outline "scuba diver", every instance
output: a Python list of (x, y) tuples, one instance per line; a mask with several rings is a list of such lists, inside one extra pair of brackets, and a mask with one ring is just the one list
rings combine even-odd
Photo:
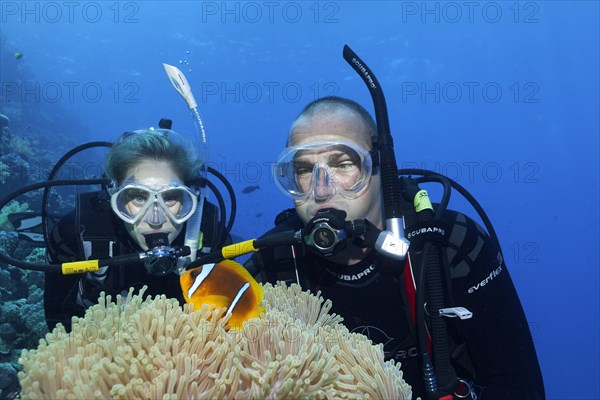
[[(283, 237), (286, 232), (295, 232), (296, 241), (262, 248), (244, 265), (259, 281), (295, 283), (334, 302), (331, 312), (341, 315), (349, 330), (367, 335), (373, 342), (382, 344), (386, 359), (400, 361), (406, 382), (412, 386), (413, 396), (425, 399), (545, 399), (543, 381), (528, 323), (503, 258), (498, 241), (489, 221), (474, 199), (468, 197), (480, 212), (489, 233), (464, 214), (447, 209), (451, 185), (470, 197), (460, 185), (441, 175), (425, 170), (397, 170), (383, 93), (376, 78), (364, 63), (346, 45), (343, 55), (371, 89), (377, 118), (377, 124), (363, 107), (351, 100), (338, 97), (325, 97), (309, 103), (292, 124), (285, 148), (273, 165), (273, 175), (280, 190), (294, 201), (295, 208), (280, 213), (276, 219), (276, 227), (254, 242), (259, 243)], [(440, 204), (431, 204), (428, 194), (418, 186), (426, 181), (444, 184), (444, 195)]]
[[(165, 129), (126, 132), (111, 147), (105, 160), (105, 172), (112, 185), (106, 190), (79, 195), (76, 209), (62, 219), (49, 234), (48, 259), (50, 263), (64, 263), (79, 260), (114, 258), (121, 255), (138, 253), (162, 246), (184, 247), (186, 223), (194, 214), (199, 207), (203, 208), (201, 230), (204, 250), (218, 245), (225, 229), (218, 221), (217, 207), (204, 199), (204, 204), (199, 204), (200, 187), (193, 184), (197, 165), (183, 143), (176, 140), (177, 134), (173, 131)], [(47, 322), (50, 329), (60, 322), (69, 330), (71, 316), (84, 316), (85, 309), (95, 304), (102, 291), (113, 296), (127, 294), (129, 288), (141, 289), (144, 285), (148, 286), (146, 294), (152, 296), (161, 294), (178, 299), (184, 304), (179, 282), (179, 275), (175, 269), (161, 265), (148, 266), (147, 259), (125, 265), (102, 266), (99, 270), (83, 274), (63, 276), (61, 272), (46, 272), (44, 301)]]
[[(171, 130), (172, 122), (164, 118), (157, 129), (152, 128), (123, 133), (114, 143), (94, 142), (79, 146), (63, 156), (51, 172), (48, 181), (27, 186), (1, 200), (0, 209), (18, 196), (29, 191), (44, 188), (41, 216), (34, 212), (11, 216), (20, 238), (28, 239), (46, 248), (47, 264), (32, 264), (0, 253), (0, 260), (21, 268), (45, 272), (44, 308), (47, 324), (50, 331), (60, 322), (70, 332), (72, 316), (83, 316), (87, 308), (94, 305), (102, 292), (112, 296), (126, 296), (130, 288), (138, 290), (147, 285), (146, 295), (152, 296), (162, 294), (185, 303), (179, 280), (187, 265), (200, 255), (221, 247), (231, 241), (230, 233), (235, 217), (235, 197), (231, 186), (222, 174), (207, 165), (208, 151), (204, 127), (188, 83), (179, 69), (165, 64), (165, 69), (174, 87), (187, 103), (196, 126), (197, 138), (188, 137)], [(76, 180), (54, 180), (60, 169), (75, 154), (93, 147), (109, 147), (105, 162), (104, 176), (98, 179)], [(77, 194), (74, 210), (59, 218), (48, 210), (49, 188), (60, 185), (101, 185), (101, 190)], [(227, 189), (231, 202), (231, 213), (226, 224), (227, 212), (224, 201), (218, 189), (207, 177), (209, 172), (219, 179)], [(217, 196), (218, 207), (206, 199), (209, 189)], [(38, 224), (30, 222), (42, 219)]]

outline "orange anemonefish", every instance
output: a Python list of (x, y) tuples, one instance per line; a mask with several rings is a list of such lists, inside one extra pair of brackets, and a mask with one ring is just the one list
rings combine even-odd
[(241, 328), (243, 322), (251, 318), (257, 317), (265, 310), (260, 304), (264, 295), (263, 289), (246, 269), (236, 262), (231, 260), (225, 260), (217, 264), (207, 264), (187, 271), (180, 276), (180, 283), (186, 302), (193, 304), (195, 310), (201, 309), (204, 304), (214, 305), (221, 308), (227, 308), (226, 315), (232, 314), (227, 323), (232, 327)]

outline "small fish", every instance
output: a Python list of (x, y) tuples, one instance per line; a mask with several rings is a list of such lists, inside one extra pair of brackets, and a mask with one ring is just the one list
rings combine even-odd
[(242, 190), (242, 193), (247, 194), (255, 191), (261, 187), (258, 185), (251, 185), (246, 187)]
[(246, 269), (236, 262), (231, 260), (225, 260), (217, 264), (208, 264), (186, 271), (180, 278), (180, 283), (184, 297), (187, 303), (192, 303), (196, 311), (206, 304), (222, 308), (227, 308), (225, 315), (231, 314), (228, 324), (232, 327), (241, 328), (244, 321), (260, 316), (264, 309), (260, 304), (264, 295), (263, 289)]
[(23, 53), (17, 52), (14, 53), (14, 58), (17, 60), (21, 59), (23, 57)]

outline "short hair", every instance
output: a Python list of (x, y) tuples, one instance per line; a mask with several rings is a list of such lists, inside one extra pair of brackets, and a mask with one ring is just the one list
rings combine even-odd
[(126, 132), (113, 144), (108, 153), (105, 162), (105, 171), (108, 178), (120, 184), (126, 179), (131, 169), (145, 160), (151, 160), (169, 162), (177, 174), (186, 184), (193, 178), (195, 170), (195, 162), (182, 143), (178, 143), (175, 139), (175, 132), (166, 130), (142, 130), (133, 132)]
[(291, 130), (292, 132), (296, 125), (304, 120), (309, 119), (318, 114), (325, 113), (349, 112), (360, 118), (365, 125), (367, 129), (365, 133), (367, 143), (371, 146), (372, 142), (371, 138), (377, 135), (377, 126), (371, 114), (362, 106), (353, 100), (337, 96), (328, 96), (312, 101), (306, 105), (297, 117), (292, 124)]

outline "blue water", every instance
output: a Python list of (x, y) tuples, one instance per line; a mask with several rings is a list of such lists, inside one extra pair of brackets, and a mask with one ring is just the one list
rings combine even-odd
[[(59, 154), (72, 145), (94, 139), (111, 140), (124, 131), (155, 125), (162, 116), (174, 119), (174, 129), (193, 136), (193, 125), (183, 102), (171, 87), (161, 66), (163, 62), (181, 67), (193, 87), (209, 136), (212, 164), (227, 176), (238, 193), (238, 212), (233, 234), (245, 239), (257, 236), (271, 227), (277, 212), (292, 205), (273, 185), (268, 166), (282, 148), (291, 121), (305, 104), (319, 96), (334, 94), (353, 98), (373, 110), (367, 89), (341, 57), (343, 44), (349, 44), (373, 69), (385, 90), (399, 166), (428, 168), (445, 173), (467, 187), (479, 200), (496, 226), (511, 273), (528, 317), (543, 371), (548, 399), (599, 399), (599, 183), (599, 7), (597, 2), (363, 2), (94, 2), (3, 2), (1, 6), (2, 64), (2, 107), (19, 105), (28, 123), (15, 123), (12, 131), (53, 121), (40, 142)], [(456, 196), (451, 205), (472, 214)], [(243, 188), (260, 184), (259, 190), (242, 195)], [(59, 133), (67, 138), (56, 143), (51, 136)], [(12, 53), (23, 52), (23, 58), (16, 60)], [(25, 73), (29, 82), (17, 80)]]

